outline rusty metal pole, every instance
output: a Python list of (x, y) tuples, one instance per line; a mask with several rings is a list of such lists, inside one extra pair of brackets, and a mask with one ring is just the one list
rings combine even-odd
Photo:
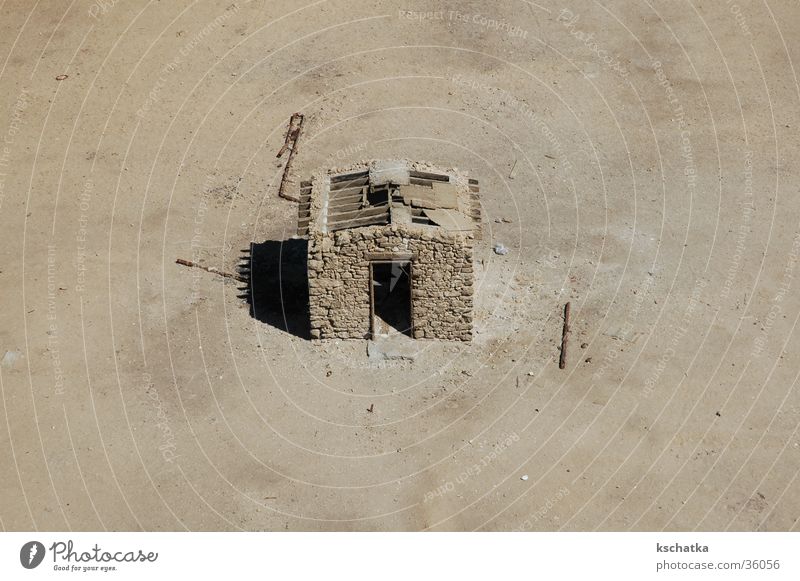
[(176, 259), (176, 263), (184, 266), (201, 269), (207, 272), (215, 274), (242, 282), (248, 282), (247, 278), (240, 275), (221, 271), (214, 267), (208, 267), (191, 261), (178, 258)]
[(564, 369), (566, 364), (567, 344), (569, 331), (570, 331), (569, 323), (570, 315), (570, 302), (567, 302), (564, 309), (564, 319), (562, 331), (561, 349), (559, 361), (559, 369)]
[(278, 153), (276, 157), (280, 158), (287, 149), (289, 153), (283, 172), (278, 193), (279, 197), (293, 201), (299, 202), (299, 198), (286, 193), (285, 191), (292, 161), (296, 150), (297, 144), (303, 123), (305, 117), (300, 113), (295, 113), (291, 116), (284, 144)]

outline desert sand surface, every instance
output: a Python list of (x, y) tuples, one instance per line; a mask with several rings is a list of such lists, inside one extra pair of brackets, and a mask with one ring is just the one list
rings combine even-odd
[[(800, 367), (800, 167), (800, 6), (796, 1), (654, 2), (454, 2), (323, 0), (16, 2), (0, 4), (0, 525), (3, 530), (249, 530), (378, 531), (797, 530), (800, 513), (800, 395), (797, 384)], [(295, 238), (298, 205), (277, 195), (286, 157), (276, 158), (293, 112), (306, 116), (289, 175), (291, 191), (317, 170), (372, 159), (413, 159), (459, 169), (480, 182), (484, 236), (475, 247), (475, 332), (472, 342), (407, 341), (398, 346), (358, 340), (311, 341), (303, 331), (303, 240)], [(253, 242), (253, 292), (237, 280), (174, 263), (179, 257), (227, 272), (247, 272)], [(572, 304), (566, 369), (558, 369), (564, 303)]]

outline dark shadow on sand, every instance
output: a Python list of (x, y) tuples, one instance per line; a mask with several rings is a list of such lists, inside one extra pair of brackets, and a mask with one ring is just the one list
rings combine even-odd
[(262, 322), (304, 339), (310, 339), (309, 302), (307, 262), (307, 251), (308, 241), (304, 239), (289, 239), (280, 241), (269, 240), (261, 243), (252, 243), (249, 250), (243, 251), (239, 267), (239, 273), (249, 280), (240, 289), (242, 298), (248, 302), (251, 316)]

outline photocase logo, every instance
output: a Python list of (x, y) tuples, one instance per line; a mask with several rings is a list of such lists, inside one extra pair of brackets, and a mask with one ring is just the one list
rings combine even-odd
[(23, 567), (27, 569), (34, 569), (41, 563), (45, 555), (45, 548), (43, 544), (37, 541), (30, 541), (23, 545), (20, 551), (20, 561)]

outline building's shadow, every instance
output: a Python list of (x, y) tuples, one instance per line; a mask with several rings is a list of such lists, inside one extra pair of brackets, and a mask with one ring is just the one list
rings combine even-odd
[(239, 296), (248, 301), (251, 316), (260, 321), (304, 339), (310, 339), (309, 303), (307, 261), (307, 249), (308, 241), (304, 239), (290, 239), (281, 241), (266, 241), (262, 243), (251, 243), (250, 249), (243, 252), (238, 272), (249, 280), (240, 289), (243, 293)]

